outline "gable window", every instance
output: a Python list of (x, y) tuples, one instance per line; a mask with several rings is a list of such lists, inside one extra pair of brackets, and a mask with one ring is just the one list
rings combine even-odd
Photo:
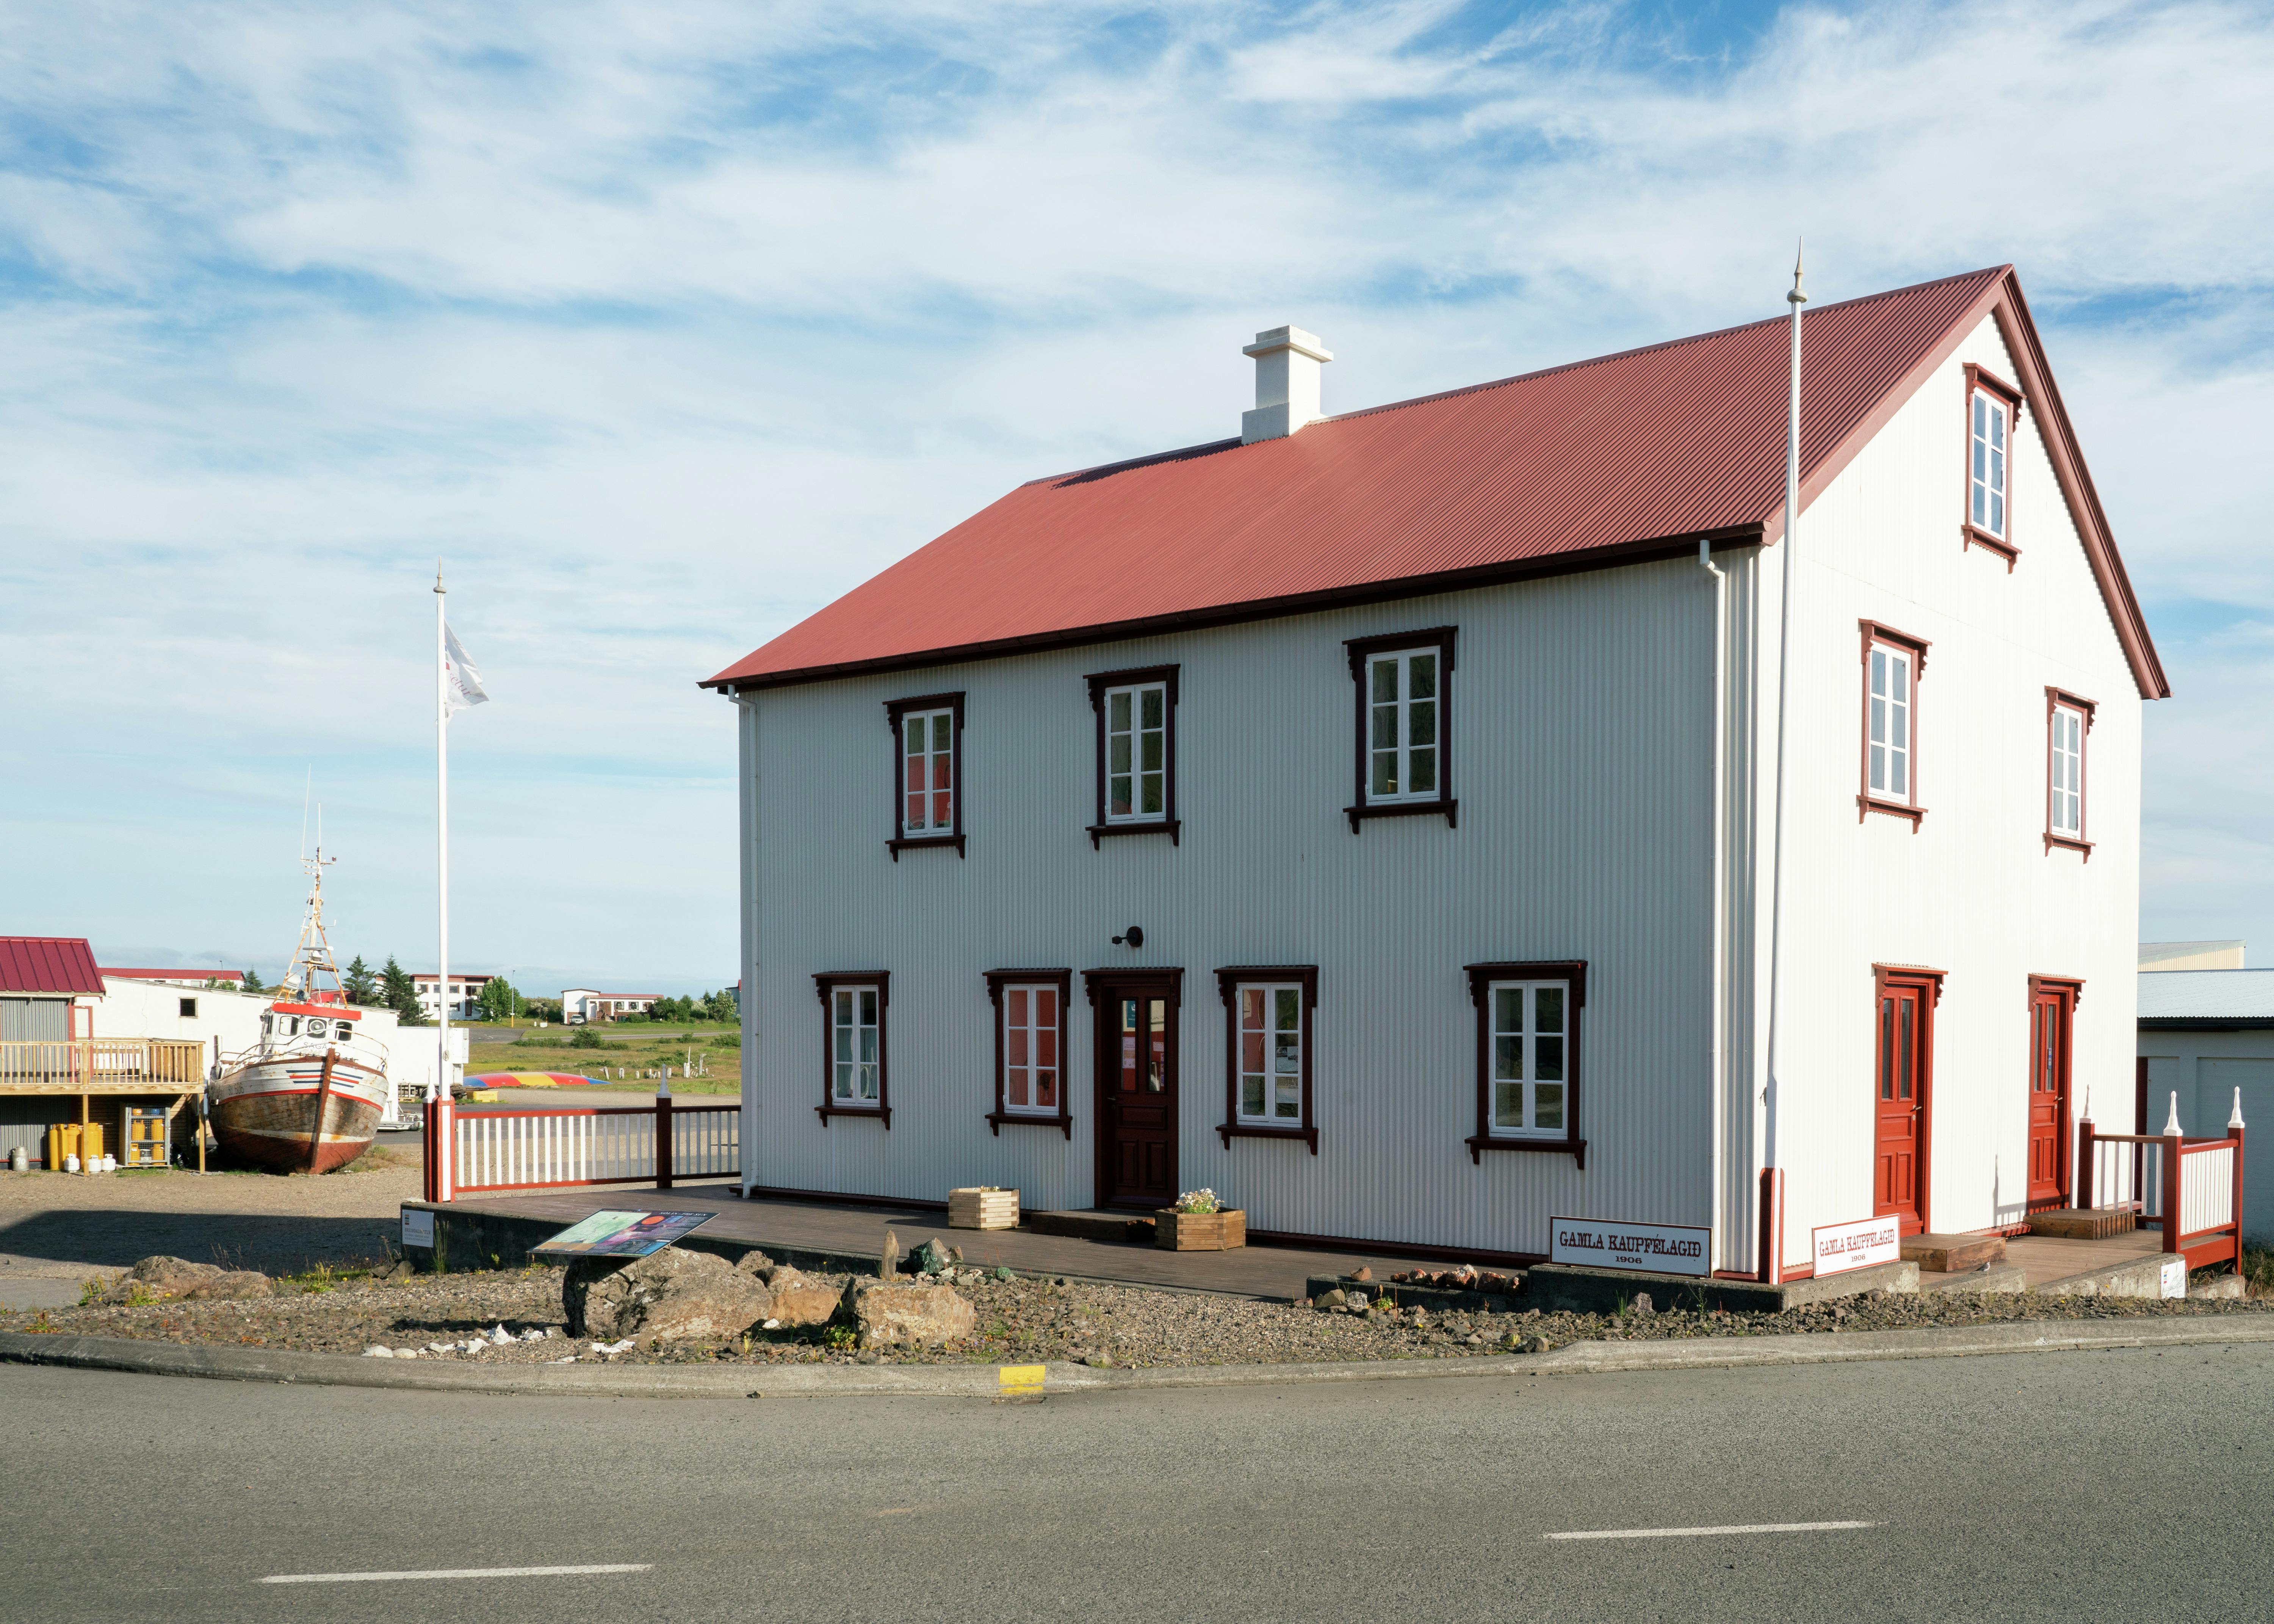
[(1541, 1149), (1570, 1152), (1584, 1168), (1585, 1140), (1579, 1137), (1580, 1017), (1585, 1002), (1586, 966), (1584, 961), (1543, 961), (1471, 965), (1466, 967), (1477, 1026), (1477, 1124), (1475, 1136), (1467, 1141), (1474, 1162), (1483, 1149)]
[(825, 1127), (833, 1116), (877, 1116), (890, 1129), (886, 1018), (889, 997), (889, 972), (865, 973), (824, 973), (813, 977), (824, 1012), (823, 1101), (817, 1109)]
[(1874, 810), (1909, 818), (1915, 829), (1925, 812), (1918, 799), (1917, 687), (1929, 643), (1876, 622), (1861, 621), (1864, 667), (1863, 787), (1858, 798), (1859, 817)]
[(1303, 1139), (1315, 1156), (1318, 1134), (1313, 1115), (1312, 1058), (1317, 967), (1303, 966), (1234, 966), (1217, 970), (1220, 996), (1226, 1010), (1226, 1109), (1218, 1133), (1227, 1147), (1234, 1136)]
[(1067, 969), (1012, 969), (986, 972), (990, 996), (996, 1012), (995, 1107), (987, 1118), (998, 1137), (1003, 1125), (1024, 1124), (1058, 1128), (1070, 1141), (1072, 1127), (1065, 1073), (1071, 971)]
[(1356, 797), (1346, 811), (1354, 832), (1365, 817), (1407, 814), (1443, 814), (1450, 825), (1457, 816), (1451, 782), (1452, 681), (1456, 628), (1440, 628), (1424, 631), (1351, 640), (1345, 644), (1356, 691)]
[(888, 846), (897, 862), (901, 851), (929, 846), (953, 847), (960, 857), (966, 849), (961, 814), (961, 758), (964, 696), (960, 691), (887, 702), (885, 707), (893, 738), (894, 825)]
[(2086, 837), (2086, 742), (2097, 709), (2095, 703), (2050, 687), (2046, 690), (2048, 716), (2047, 820), (2044, 838), (2048, 853), (2056, 847), (2078, 851), (2089, 859), (2093, 846)]
[(1175, 799), (1175, 716), (1178, 695), (1178, 668), (1172, 665), (1090, 674), (1086, 680), (1096, 723), (1096, 801), (1094, 822), (1088, 831), (1094, 846), (1103, 835), (1165, 832), (1177, 843), (1180, 831)]
[(1967, 545), (1980, 545), (2003, 558), (2010, 569), (2020, 551), (2012, 539), (2011, 489), (2011, 454), (2021, 401), (2020, 392), (1978, 366), (1967, 365), (1967, 467), (1965, 517), (1962, 528)]

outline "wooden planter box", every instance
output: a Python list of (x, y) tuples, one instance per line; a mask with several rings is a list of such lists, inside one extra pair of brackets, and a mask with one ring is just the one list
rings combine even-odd
[(1020, 1224), (1020, 1192), (1014, 1189), (960, 1188), (950, 1191), (949, 1225), (953, 1228), (976, 1229), (1015, 1229)]
[(1220, 1251), (1245, 1248), (1245, 1210), (1229, 1209), (1212, 1214), (1185, 1214), (1169, 1208), (1157, 1211), (1155, 1228), (1155, 1244), (1158, 1248), (1177, 1251)]

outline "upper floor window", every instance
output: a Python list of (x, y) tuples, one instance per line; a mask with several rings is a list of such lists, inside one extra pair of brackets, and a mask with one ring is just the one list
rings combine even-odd
[(995, 970), (985, 974), (996, 1014), (996, 1068), (995, 1108), (987, 1118), (997, 1135), (1005, 1124), (1028, 1123), (1059, 1127), (1070, 1141), (1072, 1123), (1066, 1092), (1065, 1058), (1071, 970)]
[(1218, 1131), (1226, 1147), (1233, 1136), (1301, 1138), (1316, 1154), (1317, 1138), (1312, 1107), (1312, 1026), (1316, 1001), (1317, 967), (1301, 966), (1239, 966), (1218, 970), (1219, 992), (1226, 1009), (1226, 1115)]
[(1346, 810), (1354, 831), (1364, 816), (1442, 812), (1451, 823), (1457, 810), (1451, 786), (1451, 687), (1456, 628), (1441, 628), (1425, 631), (1350, 640), (1346, 644), (1357, 693), (1356, 801)]
[(1163, 666), (1092, 674), (1086, 679), (1096, 721), (1096, 808), (1090, 835), (1094, 845), (1104, 834), (1167, 832), (1174, 841), (1180, 836), (1175, 801), (1175, 720), (1178, 667)]
[(901, 850), (932, 845), (951, 845), (961, 855), (966, 843), (961, 820), (961, 743), (964, 695), (959, 692), (891, 701), (885, 706), (894, 738), (894, 831), (888, 846), (896, 861)]
[(1585, 989), (1585, 965), (1582, 960), (1472, 965), (1467, 967), (1477, 1023), (1478, 1132), (1469, 1142), (1474, 1161), (1482, 1148), (1554, 1148), (1584, 1157), (1585, 1142), (1578, 1138), (1579, 1023)]
[(1864, 780), (1859, 800), (1860, 811), (1883, 811), (1909, 817), (1915, 825), (1924, 812), (1917, 795), (1917, 680), (1923, 669), (1928, 643), (1874, 622), (1862, 622), (1865, 684), (1864, 703)]
[(2048, 713), (2047, 818), (2045, 838), (2048, 852), (2056, 846), (2079, 851), (2089, 856), (2092, 846), (2086, 837), (2086, 742), (2097, 709), (2094, 703), (2049, 687), (2046, 690)]
[(1967, 367), (1967, 507), (1962, 530), (1969, 545), (1981, 545), (2005, 558), (2010, 567), (2019, 553), (2011, 537), (2011, 452), (2021, 398), (2018, 391), (1975, 365)]
[(824, 1100), (819, 1110), (825, 1127), (832, 1116), (848, 1114), (876, 1115), (890, 1128), (887, 1082), (886, 1014), (888, 1001), (889, 973), (821, 973), (813, 977), (824, 1010)]

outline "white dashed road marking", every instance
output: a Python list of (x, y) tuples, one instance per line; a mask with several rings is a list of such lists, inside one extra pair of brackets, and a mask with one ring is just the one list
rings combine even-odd
[(1803, 1522), (1554, 1532), (1543, 1536), (1550, 1540), (1631, 1539), (1856, 1530), (1881, 1526), (1876, 1522), (1840, 1521)]
[(648, 1571), (653, 1565), (644, 1563), (426, 1570), (409, 1570), (267, 1575), (259, 1582), (270, 1584), (497, 1578), (558, 1575), (573, 1575)]

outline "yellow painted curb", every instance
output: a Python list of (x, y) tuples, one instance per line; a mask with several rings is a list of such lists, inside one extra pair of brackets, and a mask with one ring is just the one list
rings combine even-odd
[(999, 1395), (1005, 1398), (1039, 1396), (1043, 1394), (1046, 1371), (1043, 1364), (998, 1366)]

